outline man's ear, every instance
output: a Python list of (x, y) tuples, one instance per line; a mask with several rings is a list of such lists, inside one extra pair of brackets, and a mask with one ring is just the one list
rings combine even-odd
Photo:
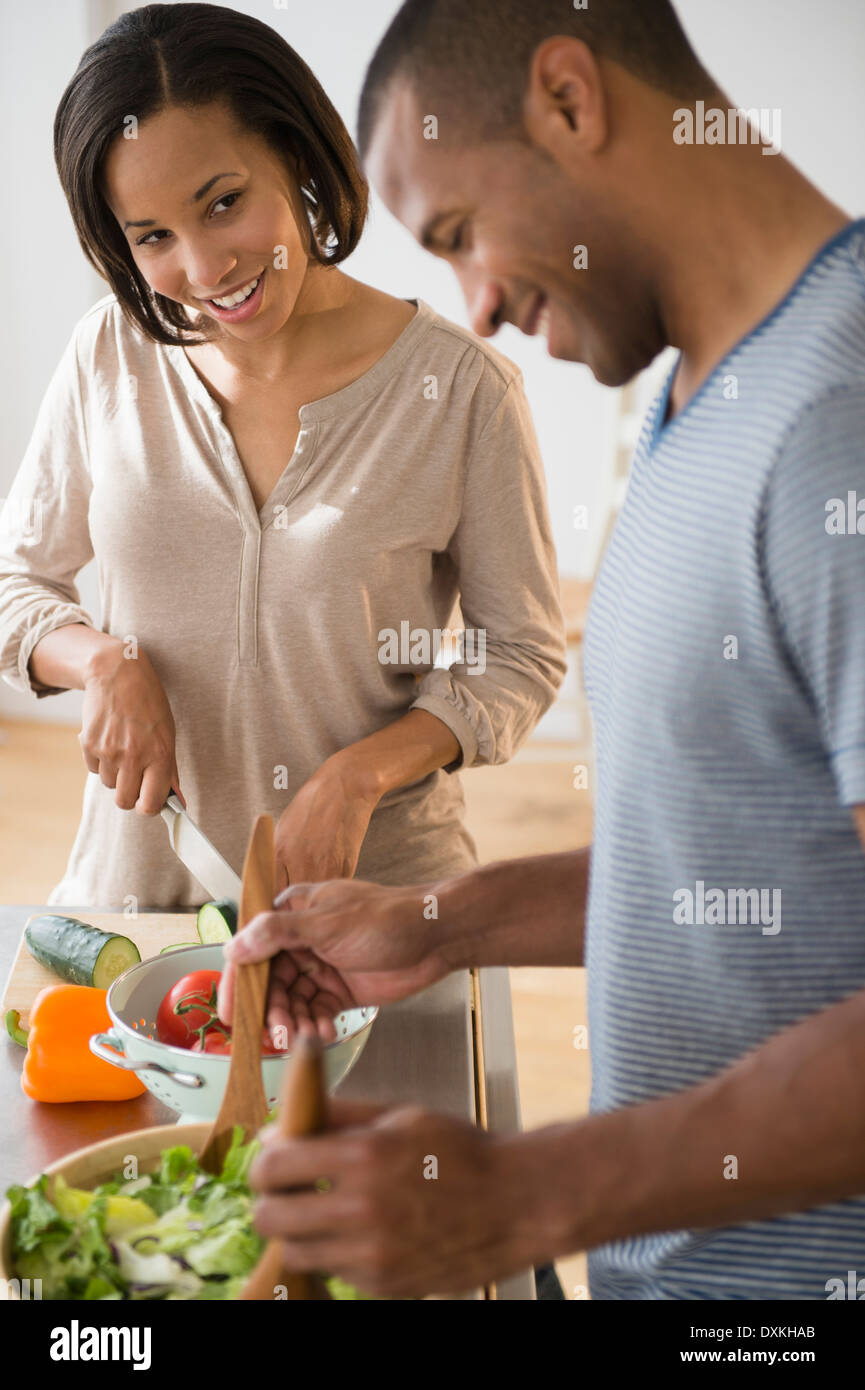
[(561, 36), (545, 40), (532, 55), (523, 106), (524, 126), (533, 144), (544, 150), (560, 164), (571, 162), (577, 155), (595, 153), (603, 147), (608, 137), (607, 101), (602, 71), (597, 59), (587, 45), (580, 40)]

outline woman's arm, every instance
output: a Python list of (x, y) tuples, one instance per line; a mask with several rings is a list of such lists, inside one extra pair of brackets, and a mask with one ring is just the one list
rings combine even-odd
[(388, 792), (422, 779), (437, 769), (455, 762), (460, 757), (460, 745), (454, 734), (439, 718), (421, 709), (412, 709), (392, 724), (345, 748), (328, 760), (344, 780), (362, 795), (372, 795), (378, 800)]
[(146, 815), (158, 815), (172, 787), (184, 802), (175, 755), (175, 725), (165, 692), (147, 654), (137, 645), (132, 652), (122, 640), (80, 623), (51, 630), (34, 646), (29, 665), (31, 677), (45, 686), (84, 690), (80, 743), (87, 770), (100, 776), (104, 785), (116, 791), (115, 802), (122, 809), (135, 809)]
[(116, 791), (115, 802), (122, 809), (135, 809), (146, 815), (158, 815), (172, 787), (184, 802), (175, 755), (175, 728), (170, 707), (156, 672), (140, 646), (131, 654), (120, 639), (80, 623), (52, 629), (34, 645), (28, 668), (33, 682), (51, 689), (79, 689), (85, 692), (79, 741), (87, 770), (100, 776), (104, 785)]
[(372, 814), (384, 793), (421, 779), (436, 769), (502, 763), (511, 757), (552, 702), (565, 672), (564, 630), (540, 454), (521, 379), (514, 376), (502, 394), (501, 388), (466, 462), (461, 511), (447, 550), (456, 571), (466, 635), (461, 658), (446, 669), (437, 667), (423, 675), (410, 711), (391, 725), (333, 755), (299, 791), (276, 825), (276, 849), (284, 883), (313, 882), (353, 876)]
[(121, 646), (119, 639), (81, 623), (73, 623), (50, 631), (37, 642), (31, 653), (28, 668), (32, 683), (43, 687), (67, 690), (71, 689), (84, 690), (93, 667), (100, 654), (105, 655)]
[(303, 786), (280, 817), (275, 830), (275, 847), (281, 887), (284, 883), (318, 882), (333, 878), (350, 878), (354, 873), (372, 813), (385, 793), (422, 779), (438, 768), (451, 764), (461, 755), (459, 742), (443, 721), (423, 710), (412, 710), (390, 725), (333, 754)]
[[(78, 657), (104, 635), (93, 632), (92, 618), (81, 604), (76, 582), (79, 572), (94, 557), (89, 527), (91, 488), (83, 423), (85, 417), (74, 334), (54, 372), (42, 401), (31, 437), (0, 519), (0, 674), (15, 690), (42, 698), (76, 687), (83, 688)], [(62, 654), (57, 666), (48, 658), (49, 648)], [(76, 636), (47, 640), (74, 629)], [(36, 646), (42, 647), (41, 656), (33, 660)]]
[(24, 459), (13, 483), (0, 526), (0, 673), (14, 688), (41, 698), (75, 688), (85, 692), (80, 742), (86, 767), (114, 790), (118, 807), (157, 815), (172, 784), (180, 792), (174, 752), (174, 726), (167, 699), (147, 656), (138, 648), (134, 653), (118, 638), (97, 630), (80, 601), (76, 580), (80, 571), (93, 557), (89, 515), (92, 490), (86, 430), (86, 377), (79, 366), (76, 328), (45, 393)]
[(521, 377), (515, 375), (499, 398), (467, 458), (460, 516), (447, 550), (455, 568), (465, 633), (461, 658), (446, 669), (437, 666), (422, 678), (413, 706), (439, 717), (460, 741), (463, 768), (508, 762), (555, 699), (566, 670), (564, 630), (555, 553), (551, 535), (543, 465)]

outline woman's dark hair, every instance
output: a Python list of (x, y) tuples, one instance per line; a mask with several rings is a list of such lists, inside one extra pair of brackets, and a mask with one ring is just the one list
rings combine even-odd
[[(347, 128), (309, 67), (276, 31), (255, 18), (213, 4), (151, 4), (124, 14), (86, 50), (59, 103), (54, 124), (54, 158), (82, 248), (89, 261), (110, 284), (126, 317), (154, 341), (174, 345), (207, 341), (217, 329), (192, 323), (182, 305), (152, 291), (134, 262), (130, 248), (102, 192), (104, 160), (113, 141), (123, 136), (132, 115), (141, 123), (170, 106), (195, 107), (223, 101), (241, 126), (261, 136), (287, 163), (295, 158), (302, 173), (301, 191), (310, 219), (310, 254), (323, 265), (334, 265), (345, 259), (357, 245), (367, 216), (369, 190)], [(190, 331), (204, 335), (190, 339)]]

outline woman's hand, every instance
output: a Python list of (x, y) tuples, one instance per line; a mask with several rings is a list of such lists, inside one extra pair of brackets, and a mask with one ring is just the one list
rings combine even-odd
[(272, 959), (266, 1024), (270, 1029), (285, 1028), (285, 1046), (290, 1046), (295, 1034), (319, 1034), (325, 1042), (336, 1038), (332, 1017), (347, 1008), (405, 998), (445, 977), (454, 967), (445, 957), (441, 925), (429, 912), (430, 895), (424, 887), (390, 887), (351, 879), (320, 884), (298, 884), (286, 890), (276, 900), (277, 910), (257, 915), (224, 949), (226, 962), (219, 987), (219, 1018), (230, 1024), (235, 972), (237, 964)]
[(279, 819), (275, 828), (275, 850), (279, 888), (295, 883), (310, 883), (353, 877), (372, 814), (380, 795), (355, 773), (351, 761), (342, 753), (329, 759), (300, 789)]
[(277, 823), (275, 837), (279, 884), (321, 882), (336, 878), (351, 878), (356, 871), (359, 854), (372, 814), (384, 794), (403, 786), (421, 781), (436, 770), (454, 763), (460, 755), (460, 746), (454, 734), (441, 720), (422, 709), (411, 709), (396, 721), (333, 754), (298, 792)]
[(153, 816), (160, 812), (172, 787), (180, 793), (175, 747), (175, 724), (164, 690), (146, 654), (139, 648), (135, 657), (126, 657), (124, 644), (119, 640), (100, 646), (89, 662), (84, 683), (82, 727), (79, 740), (87, 770), (99, 775), (104, 785), (116, 789), (115, 802), (119, 808)]

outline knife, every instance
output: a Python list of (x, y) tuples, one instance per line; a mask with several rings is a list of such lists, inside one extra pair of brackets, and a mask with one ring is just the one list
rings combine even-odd
[(176, 793), (172, 790), (160, 813), (168, 826), (171, 845), (178, 857), (196, 879), (214, 899), (229, 898), (239, 905), (241, 896), (241, 879), (231, 868), (229, 864), (192, 820)]

